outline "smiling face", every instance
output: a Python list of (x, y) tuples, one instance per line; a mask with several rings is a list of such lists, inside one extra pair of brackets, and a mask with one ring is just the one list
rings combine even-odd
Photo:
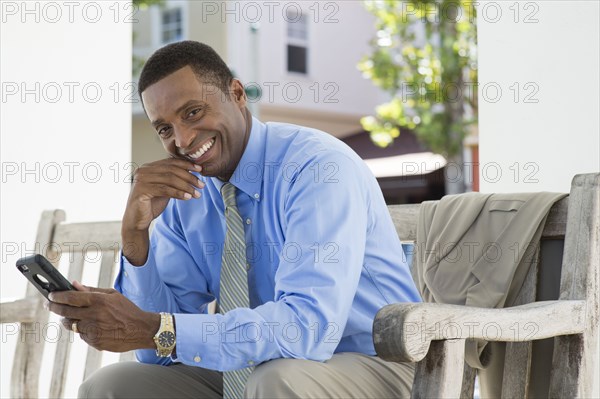
[(202, 82), (187, 65), (146, 88), (141, 95), (146, 113), (168, 153), (173, 156), (190, 160), (202, 166), (202, 174), (228, 180), (237, 166), (245, 148), (250, 132), (250, 114), (246, 108), (246, 98), (243, 86), (239, 80), (232, 79), (229, 97), (215, 85)]

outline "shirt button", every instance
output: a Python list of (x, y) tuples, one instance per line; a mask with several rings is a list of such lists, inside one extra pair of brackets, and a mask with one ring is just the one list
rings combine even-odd
[(251, 366), (254, 365), (254, 361), (252, 360), (250, 360), (246, 363)]
[(246, 224), (249, 225), (252, 223), (251, 219), (249, 218), (246, 219)]
[(246, 263), (246, 270), (249, 271), (251, 267), (252, 266), (248, 263)]
[(201, 357), (197, 355), (196, 355), (193, 360), (195, 360), (193, 361), (197, 363), (201, 362)]
[(128, 275), (127, 271), (124, 271), (124, 276), (127, 277), (128, 277)]
[(254, 196), (255, 199), (259, 199), (260, 197), (261, 196), (257, 193), (255, 193)]

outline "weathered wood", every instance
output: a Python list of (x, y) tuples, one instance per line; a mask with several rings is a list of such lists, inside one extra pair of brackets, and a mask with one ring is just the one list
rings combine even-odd
[(433, 341), (425, 359), (417, 364), (415, 372), (415, 376), (412, 389), (411, 398), (417, 399), (424, 398), (456, 398), (460, 396), (461, 392), (461, 385), (458, 381), (462, 381), (463, 375), (465, 340), (460, 340), (451, 341)]
[(573, 178), (569, 204), (569, 218), (566, 231), (561, 280), (560, 300), (584, 300), (587, 304), (585, 310), (586, 328), (581, 334), (557, 338), (554, 343), (553, 364), (551, 373), (549, 397), (592, 397), (593, 378), (597, 378), (598, 369), (594, 370), (595, 357), (598, 349), (598, 325), (600, 317), (599, 271), (600, 257), (600, 173), (597, 174), (578, 175)]
[(114, 250), (120, 248), (121, 223), (117, 221), (111, 222), (75, 223), (57, 225), (56, 232), (54, 238), (54, 242), (59, 245), (63, 251), (81, 251), (97, 249), (100, 250)]
[(0, 323), (11, 323), (15, 322), (28, 323), (32, 323), (36, 320), (37, 310), (41, 303), (44, 299), (40, 296), (31, 296), (26, 298), (10, 302), (5, 302), (0, 304)]
[[(389, 205), (388, 210), (393, 221), (399, 238), (403, 241), (415, 241), (416, 237), (417, 225), (420, 208), (420, 204), (406, 204), (404, 205)], [(560, 238), (564, 237), (567, 221), (568, 201), (568, 197), (556, 202), (551, 208), (542, 232), (542, 239), (547, 239)]]
[[(600, 174), (578, 176), (574, 179), (570, 198), (566, 198), (554, 204), (550, 211), (543, 229), (542, 239), (570, 238), (565, 240), (565, 253), (561, 283), (561, 300), (580, 300), (580, 302), (552, 301), (507, 309), (505, 311), (525, 311), (508, 318), (488, 318), (485, 309), (480, 309), (470, 318), (482, 326), (492, 321), (500, 325), (500, 335), (487, 340), (508, 341), (505, 362), (502, 397), (526, 397), (530, 378), (531, 344), (518, 342), (512, 337), (504, 336), (508, 328), (510, 334), (516, 334), (518, 325), (524, 322), (535, 329), (534, 340), (556, 335), (552, 377), (551, 397), (584, 397), (590, 395), (593, 359), (598, 345), (599, 294), (598, 279), (598, 265), (600, 257)], [(377, 351), (380, 355), (387, 352), (391, 360), (404, 361), (411, 357), (420, 357), (428, 351), (426, 345), (415, 342), (414, 348), (409, 350), (411, 337), (418, 336), (417, 341), (429, 341), (436, 338), (452, 338), (449, 327), (444, 335), (444, 324), (456, 323), (460, 325), (460, 320), (448, 309), (438, 308), (438, 314), (433, 317), (413, 315), (414, 319), (397, 317), (390, 314), (387, 320), (375, 318), (374, 339)], [(414, 240), (414, 225), (418, 212), (413, 208), (403, 216), (401, 206), (389, 210), (396, 222), (406, 224), (395, 228), (403, 240)], [(538, 270), (531, 269), (515, 305), (535, 302), (535, 282)], [(539, 313), (539, 305), (547, 306), (552, 303), (563, 308), (555, 312), (546, 309)], [(577, 307), (575, 320), (568, 319), (570, 312), (567, 306)], [(535, 316), (523, 316), (531, 311), (537, 311)], [(377, 342), (388, 333), (387, 342)], [(561, 326), (576, 324), (576, 328), (562, 328)], [(484, 331), (480, 330), (470, 334), (475, 337)], [(463, 383), (463, 397), (468, 384)], [(439, 392), (435, 391), (432, 396), (439, 396)], [(409, 313), (414, 309), (404, 308)], [(571, 257), (565, 255), (571, 250)], [(468, 323), (469, 316), (463, 319)], [(591, 322), (592, 328), (587, 327)]]
[[(106, 287), (111, 285), (114, 269), (114, 259), (120, 245), (120, 222), (106, 222), (59, 224), (65, 220), (65, 214), (62, 210), (44, 211), (39, 224), (36, 244), (45, 250), (44, 255), (58, 268), (61, 257), (67, 256), (73, 259), (68, 276), (68, 280), (81, 280), (84, 262), (84, 251), (102, 250), (103, 254), (97, 286)], [(41, 330), (48, 319), (48, 313), (42, 306), (45, 300), (32, 285), (27, 285), (27, 298), (18, 301), (0, 304), (2, 313), (1, 322), (21, 322), (21, 338), (17, 344), (11, 383), (11, 396), (16, 397), (38, 397), (38, 384), (44, 340), (40, 338)], [(59, 397), (63, 395), (69, 360), (70, 345), (74, 338), (73, 332), (63, 332), (56, 345), (56, 351), (49, 397)], [(83, 373), (86, 377), (101, 365), (101, 354), (94, 349), (90, 348), (91, 355), (86, 358), (86, 368)], [(134, 353), (130, 352), (121, 356), (121, 360), (134, 360)]]
[[(11, 378), (11, 396), (15, 398), (21, 398), (38, 397), (38, 387), (44, 343), (40, 331), (44, 324), (48, 321), (49, 313), (42, 305), (41, 294), (31, 284), (27, 284), (26, 298), (37, 298), (34, 321), (21, 323), (20, 330), (20, 338), (16, 345)], [(51, 261), (57, 259), (50, 245), (55, 227), (59, 223), (65, 220), (65, 214), (63, 210), (43, 211), (37, 230), (35, 243), (46, 250), (45, 254)]]
[[(436, 305), (435, 311), (423, 306), (429, 304), (405, 304), (397, 308), (392, 305), (381, 310), (374, 323), (374, 341), (378, 352), (387, 353), (390, 360), (423, 359), (417, 367), (413, 397), (472, 397), (474, 370), (464, 364), (464, 338), (486, 338), (491, 341), (508, 341), (502, 397), (526, 397), (529, 380), (530, 344), (519, 342), (534, 339), (540, 339), (559, 334), (570, 334), (556, 337), (550, 397), (590, 396), (592, 358), (598, 342), (598, 262), (600, 248), (599, 187), (600, 174), (575, 177), (570, 198), (559, 201), (551, 209), (542, 233), (542, 239), (565, 237), (565, 252), (561, 282), (561, 301), (549, 301), (503, 309), (484, 309)], [(46, 256), (57, 266), (60, 254), (94, 249), (103, 251), (98, 286), (111, 286), (113, 269), (109, 270), (107, 253), (118, 250), (120, 242), (120, 222), (58, 224), (65, 219), (63, 211), (44, 212), (39, 225), (36, 241), (40, 247), (48, 249)], [(33, 331), (39, 330), (49, 317), (36, 290), (28, 285), (26, 299), (0, 305), (1, 322), (21, 321), (21, 339), (17, 346), (11, 384), (11, 396), (16, 397), (37, 397), (39, 372), (44, 340), (36, 340)], [(415, 241), (420, 205), (394, 205), (388, 207), (399, 236), (403, 241)], [(70, 345), (58, 342), (50, 397), (62, 397)], [(526, 304), (534, 301), (536, 287), (531, 285), (538, 272), (531, 270), (515, 304)], [(90, 348), (84, 373), (85, 378), (101, 365), (101, 354)], [(120, 361), (134, 360), (134, 351), (120, 354)], [(438, 339), (458, 338), (451, 342)], [(72, 332), (64, 338), (73, 340)], [(24, 304), (31, 300), (32, 309)], [(69, 279), (79, 278), (69, 273)]]
[[(506, 346), (503, 375), (502, 393), (502, 397), (511, 398), (526, 398), (528, 391), (530, 379), (532, 354), (532, 341), (524, 342), (508, 342)], [(537, 290), (537, 285), (540, 256), (540, 247), (538, 244), (533, 261), (526, 276), (523, 284), (513, 305), (517, 306), (535, 302)]]
[[(97, 285), (98, 287), (107, 288), (111, 285), (115, 263), (114, 252), (112, 251), (102, 251), (101, 263)], [(84, 370), (84, 380), (88, 378), (95, 371), (100, 368), (102, 359), (102, 352), (88, 345), (85, 367)]]
[(119, 359), (120, 362), (125, 361), (135, 361), (136, 359), (135, 355), (135, 351), (131, 351), (127, 352), (124, 352), (120, 354)]
[(418, 216), (420, 208), (420, 204), (409, 204), (405, 205), (392, 205), (388, 206), (388, 210), (393, 221), (399, 238), (403, 241), (416, 241), (416, 236)]
[(464, 367), (462, 381), (462, 385), (461, 389), (460, 398), (467, 398), (471, 399), (474, 395), (475, 385), (475, 379), (477, 374), (476, 369), (470, 367), (467, 363), (463, 361)]
[(457, 339), (480, 339), (488, 341), (517, 342), (541, 339), (562, 335), (581, 333), (585, 328), (585, 313), (586, 301), (543, 301), (509, 308), (497, 309), (470, 307), (455, 305), (432, 303), (399, 303), (385, 306), (376, 314), (373, 330), (373, 336), (376, 352), (385, 360), (401, 362), (416, 362), (424, 358), (432, 340)]
[(103, 288), (111, 288), (112, 283), (114, 274), (115, 265), (117, 260), (115, 258), (115, 253), (112, 251), (102, 251), (102, 255), (101, 262), (98, 279), (97, 286)]
[(567, 224), (568, 216), (569, 197), (565, 197), (554, 204), (549, 211), (542, 234), (542, 239), (555, 239), (564, 238)]
[[(70, 330), (65, 332), (60, 336), (56, 345), (55, 357), (50, 388), (50, 398), (61, 398), (64, 392), (64, 386), (68, 370), (70, 349), (74, 334)], [(81, 281), (85, 257), (82, 252), (75, 252), (72, 254), (73, 258), (69, 268), (68, 279), (70, 281), (76, 280)]]

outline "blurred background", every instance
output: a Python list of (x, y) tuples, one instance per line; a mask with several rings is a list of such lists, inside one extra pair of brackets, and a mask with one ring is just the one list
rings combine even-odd
[[(478, 188), (476, 169), (469, 165), (465, 171), (469, 178), (465, 180), (462, 171), (456, 184), (445, 184), (444, 173), (448, 158), (460, 165), (463, 158), (469, 161), (477, 157), (477, 131), (472, 104), (476, 99), (476, 60), (475, 9), (453, 1), (427, 4), (392, 2), (225, 2), (164, 0), (160, 1), (135, 0), (140, 9), (138, 21), (133, 27), (133, 73), (135, 82), (145, 59), (162, 45), (181, 40), (196, 40), (210, 45), (223, 57), (232, 71), (246, 86), (252, 113), (264, 121), (288, 122), (320, 129), (346, 142), (366, 161), (379, 181), (388, 203), (414, 203), (439, 198), (448, 191), (461, 192)], [(164, 157), (162, 146), (149, 125), (140, 103), (136, 101), (132, 108), (132, 161), (138, 165)], [(460, 5), (459, 15), (447, 15), (451, 4)], [(468, 147), (461, 146), (468, 129), (470, 134)], [(451, 25), (450, 38), (440, 34)], [(448, 132), (441, 128), (444, 123), (450, 127), (456, 131)], [(460, 45), (441, 45), (444, 40)], [(456, 120), (443, 118), (457, 113)], [(411, 101), (396, 101), (404, 96)], [(468, 113), (468, 124), (462, 119)], [(442, 75), (442, 64), (447, 66)], [(402, 83), (411, 81), (410, 87)]]
[[(24, 297), (26, 283), (13, 266), (18, 258), (41, 250), (33, 244), (38, 220), (43, 209), (65, 208), (68, 221), (119, 220), (123, 212), (134, 167), (166, 156), (135, 95), (137, 77), (144, 60), (163, 44), (188, 39), (202, 41), (215, 48), (246, 87), (253, 113), (263, 121), (283, 121), (318, 128), (346, 142), (365, 160), (377, 178), (388, 203), (415, 203), (459, 192), (569, 191), (572, 175), (600, 170), (599, 80), (600, 62), (599, 1), (526, 1), (506, 2), (426, 1), (412, 2), (390, 1), (161, 1), (105, 2), (1, 2), (0, 49), (1, 104), (0, 117), (2, 271), (0, 277), (0, 296), (2, 301)], [(0, 397), (9, 397), (9, 385), (16, 334), (14, 325), (2, 324)], [(82, 370), (76, 366), (85, 345), (76, 338), (65, 396), (74, 397)], [(52, 345), (45, 345), (41, 392), (47, 392)], [(39, 331), (40, 338), (52, 342), (56, 330)], [(104, 365), (116, 359), (110, 354), (103, 359)]]

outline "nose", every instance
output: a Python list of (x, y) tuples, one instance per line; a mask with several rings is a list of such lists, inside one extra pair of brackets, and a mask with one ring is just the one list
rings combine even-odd
[(181, 126), (177, 126), (173, 125), (173, 131), (175, 139), (175, 143), (178, 149), (184, 150), (190, 147), (195, 137), (192, 130)]

